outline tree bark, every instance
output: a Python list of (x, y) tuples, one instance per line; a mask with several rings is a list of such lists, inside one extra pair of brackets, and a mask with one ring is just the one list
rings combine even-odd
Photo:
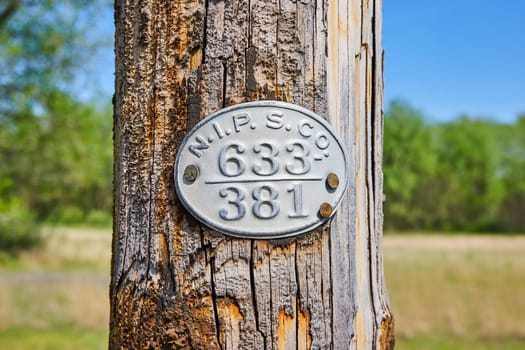
[[(381, 43), (381, 0), (183, 0), (118, 0), (116, 4), (116, 86), (114, 118), (115, 161), (114, 178), (115, 190), (113, 252), (110, 296), (111, 302), (110, 349), (391, 349), (393, 345), (393, 321), (383, 277), (382, 258), (382, 176), (383, 54)], [(296, 238), (277, 241), (237, 239), (218, 234), (201, 225), (186, 212), (176, 197), (173, 168), (177, 148), (187, 132), (200, 120), (218, 109), (241, 102), (266, 99), (280, 100), (301, 105), (328, 119), (345, 142), (350, 154), (350, 183), (344, 199), (334, 218), (324, 227)]]

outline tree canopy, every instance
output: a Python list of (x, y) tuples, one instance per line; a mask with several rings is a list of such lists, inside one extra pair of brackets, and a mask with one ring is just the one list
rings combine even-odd
[(394, 101), (388, 106), (385, 116), (384, 141), (385, 205), (385, 226), (390, 229), (408, 229), (525, 232), (525, 221), (519, 212), (525, 205), (525, 116), (521, 116), (514, 124), (504, 124), (493, 121), (462, 116), (456, 120), (443, 123), (430, 123), (425, 121), (424, 114), (404, 102)]
[[(26, 237), (20, 241), (29, 244), (34, 241), (20, 232), (28, 232), (33, 220), (59, 223), (108, 222), (111, 216), (112, 122), (109, 96), (105, 96), (106, 103), (81, 102), (71, 88), (75, 77), (98, 48), (111, 49), (92, 33), (93, 19), (100, 10), (111, 5), (109, 0), (7, 0), (0, 2), (0, 146), (0, 237)], [(518, 117), (514, 124), (506, 124), (464, 116), (446, 123), (429, 123), (422, 112), (401, 101), (394, 101), (386, 108), (384, 129), (385, 225), (387, 229), (408, 229), (525, 232), (525, 216), (522, 212), (525, 205), (525, 114)], [(0, 249), (6, 246), (0, 239)]]
[(49, 98), (46, 93), (50, 89), (58, 88), (67, 91), (74, 74), (85, 64), (91, 53), (100, 45), (100, 41), (89, 36), (95, 12), (108, 5), (108, 0), (5, 0), (0, 5), (0, 72), (0, 112), (4, 116), (28, 105), (34, 107), (44, 108)]
[(92, 218), (110, 217), (111, 199), (111, 167), (112, 159), (110, 98), (106, 97), (107, 103), (88, 103), (79, 101), (71, 87), (72, 81), (102, 42), (89, 36), (94, 13), (110, 3), (106, 0), (6, 0), (0, 4), (0, 120), (0, 249), (14, 249), (17, 237), (21, 246), (36, 241), (30, 238), (30, 224), (34, 219), (42, 221), (81, 221)]

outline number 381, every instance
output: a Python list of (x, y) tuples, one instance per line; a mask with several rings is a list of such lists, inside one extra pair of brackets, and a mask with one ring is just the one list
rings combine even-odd
[[(254, 216), (260, 219), (271, 219), (277, 216), (280, 212), (280, 207), (278, 199), (279, 193), (275, 188), (269, 185), (263, 185), (253, 188), (252, 195), (254, 201), (252, 207), (252, 212)], [(246, 215), (246, 206), (245, 202), (246, 196), (244, 189), (239, 187), (230, 186), (221, 189), (218, 194), (223, 198), (228, 198), (228, 203), (233, 207), (228, 209), (222, 208), (219, 212), (219, 216), (224, 220), (230, 221), (239, 220)], [(286, 191), (293, 194), (293, 212), (289, 213), (288, 217), (293, 218), (308, 217), (303, 211), (302, 200), (302, 184), (293, 184)]]

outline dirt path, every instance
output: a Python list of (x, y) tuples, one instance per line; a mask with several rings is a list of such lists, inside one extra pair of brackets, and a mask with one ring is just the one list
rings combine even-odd
[(384, 247), (385, 253), (394, 249), (421, 250), (440, 250), (453, 252), (454, 251), (502, 251), (523, 252), (525, 255), (525, 236), (491, 235), (439, 235), (429, 234), (425, 235), (421, 234), (386, 234), (384, 237)]
[(73, 270), (71, 271), (58, 270), (56, 271), (8, 271), (0, 272), (0, 287), (5, 288), (11, 286), (19, 286), (30, 285), (35, 286), (50, 285), (54, 286), (76, 284), (88, 284), (91, 286), (105, 287), (109, 286), (109, 275), (106, 273)]

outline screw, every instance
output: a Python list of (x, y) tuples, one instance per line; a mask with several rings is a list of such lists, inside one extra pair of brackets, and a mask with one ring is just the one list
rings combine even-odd
[(339, 180), (338, 176), (334, 173), (330, 173), (327, 178), (326, 181), (327, 186), (331, 189), (334, 190), (339, 186)]
[(331, 204), (325, 202), (320, 205), (319, 214), (320, 212), (321, 217), (326, 218), (330, 217), (333, 211)]
[(189, 165), (185, 168), (184, 173), (184, 180), (190, 184), (194, 182), (198, 178), (199, 172), (199, 170), (197, 166), (193, 165)]

